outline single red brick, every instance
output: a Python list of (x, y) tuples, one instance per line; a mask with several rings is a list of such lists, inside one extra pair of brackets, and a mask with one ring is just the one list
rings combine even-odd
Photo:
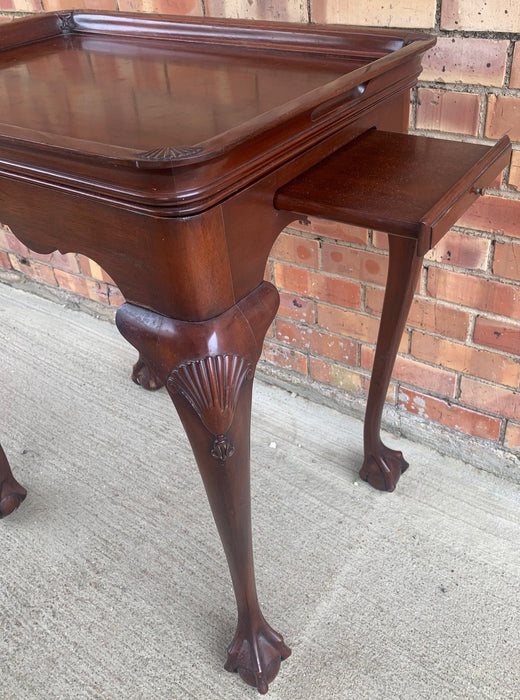
[(452, 92), (445, 90), (426, 88), (419, 88), (418, 93), (418, 101), (416, 123), (417, 129), (422, 129), (472, 135), (477, 135), (478, 131), (480, 108), (480, 96), (476, 94), (459, 92)]
[(320, 356), (327, 357), (342, 363), (354, 366), (358, 364), (358, 343), (333, 336), (329, 333), (314, 331), (311, 337), (310, 351)]
[(493, 273), (499, 277), (504, 277), (515, 280), (520, 280), (520, 243), (504, 243), (496, 242), (495, 249), (493, 267)]
[[(204, 0), (153, 0), (154, 4), (151, 9), (147, 0), (140, 0), (144, 7), (139, 11), (149, 11), (161, 14), (186, 15), (195, 16), (203, 16), (204, 12)], [(118, 4), (121, 11), (120, 0), (119, 0)]]
[(263, 347), (262, 358), (266, 361), (270, 363), (286, 369), (298, 372), (305, 375), (307, 374), (307, 357), (305, 354), (289, 348), (275, 341), (269, 340), (265, 340)]
[(375, 343), (379, 325), (379, 320), (373, 317), (352, 311), (347, 311), (336, 307), (323, 304), (318, 304), (317, 308), (318, 316), (318, 325), (326, 330), (336, 334), (370, 343)]
[[(424, 390), (450, 397), (455, 396), (457, 378), (455, 373), (451, 372), (424, 364), (413, 359), (408, 356), (398, 355), (393, 369), (392, 376), (395, 380), (417, 387)], [(363, 368), (371, 369), (373, 364), (374, 348), (363, 346), (361, 354)]]
[[(463, 340), (467, 338), (471, 316), (469, 312), (442, 303), (422, 296), (415, 296), (412, 302), (406, 323), (408, 327), (419, 329), (458, 340)], [(379, 287), (371, 287), (367, 286), (365, 290), (365, 312), (374, 316), (382, 316), (384, 290)]]
[(12, 0), (6, 4), (8, 5), (5, 10), (13, 10), (19, 12), (41, 12), (42, 6), (40, 0)]
[(302, 350), (308, 351), (310, 347), (310, 337), (312, 334), (312, 329), (307, 325), (294, 323), (290, 321), (278, 318), (275, 325), (276, 329), (275, 337), (280, 341)]
[(510, 78), (510, 88), (520, 88), (520, 42), (516, 42), (514, 53)]
[(461, 388), (460, 401), (467, 405), (498, 416), (512, 419), (518, 421), (520, 417), (520, 392), (513, 390), (483, 382), (478, 380), (463, 376), (461, 380)]
[(378, 284), (384, 285), (386, 281), (388, 265), (388, 256), (360, 249), (347, 247), (348, 246), (331, 243), (324, 243), (322, 253), (323, 260), (322, 265), (324, 271)]
[(399, 404), (409, 412), (420, 416), (428, 420), (436, 422), (445, 426), (476, 437), (497, 441), (500, 437), (501, 427), (501, 419), (488, 416), (453, 404), (441, 399), (416, 392), (400, 387), (399, 396)]
[(478, 2), (474, 0), (443, 0), (441, 12), (441, 28), (458, 30), (462, 31), (471, 30), (489, 32), (491, 28), (495, 32), (517, 32), (520, 25), (520, 7), (515, 0), (489, 0)]
[(497, 139), (506, 134), (513, 140), (520, 140), (520, 98), (510, 96), (498, 95), (488, 95), (488, 107), (485, 134), (488, 138)]
[(315, 240), (311, 240), (298, 235), (286, 233), (282, 233), (276, 241), (270, 253), (271, 258), (284, 261), (296, 263), (303, 266), (314, 268), (319, 268), (319, 241)]
[[(416, 295), (412, 302), (407, 321), (407, 326), (424, 330), (439, 335), (465, 341), (467, 337), (471, 316), (469, 312), (443, 304), (439, 301)], [(370, 314), (380, 316), (382, 309), (384, 290), (380, 288), (376, 288), (367, 286), (365, 292), (365, 311)]]
[(489, 279), (465, 275), (442, 269), (431, 267), (428, 271), (427, 291), (430, 296), (486, 312), (513, 318), (520, 318), (520, 287), (499, 282)]
[(368, 390), (368, 380), (366, 376), (350, 368), (344, 367), (335, 363), (331, 363), (321, 359), (310, 357), (310, 376), (314, 379), (322, 383), (331, 385), (353, 393), (366, 395)]
[(508, 422), (506, 429), (505, 438), (504, 442), (505, 446), (515, 451), (520, 451), (520, 424)]
[(456, 225), (514, 237), (520, 237), (520, 227), (517, 225), (520, 220), (520, 201), (491, 195), (480, 196), (461, 217)]
[[(74, 5), (74, 9), (114, 10), (117, 10), (116, 0), (75, 0)], [(70, 2), (67, 6), (66, 0), (42, 0), (43, 8), (46, 11), (55, 11), (67, 9), (70, 9)], [(126, 8), (120, 6), (121, 11)], [(41, 9), (39, 6), (37, 12)], [(22, 1), (26, 2), (29, 0), (24, 0)], [(20, 0), (14, 0), (18, 2)], [(31, 0), (34, 2), (37, 0)]]
[(348, 280), (312, 271), (308, 269), (296, 267), (281, 263), (274, 263), (274, 273), (276, 286), (287, 291), (291, 291), (303, 296), (311, 297), (318, 300), (350, 308), (360, 308), (361, 302), (361, 284)]
[(490, 240), (472, 235), (463, 234), (455, 231), (449, 231), (434, 248), (427, 255), (425, 259), (449, 264), (470, 269), (476, 269), (485, 270), (487, 267), (487, 262), (491, 245)]
[(310, 217), (306, 220), (302, 220), (297, 222), (293, 222), (289, 227), (292, 228), (314, 234), (321, 237), (362, 245), (366, 245), (368, 241), (368, 230), (350, 225), (319, 218)]
[(315, 327), (295, 323), (281, 319), (276, 320), (276, 336), (278, 340), (304, 350), (336, 360), (345, 364), (357, 364), (358, 350), (358, 343), (330, 334), (332, 333), (322, 331)]
[(304, 23), (308, 22), (307, 5), (299, 0), (289, 0), (285, 2), (253, 2), (250, 0), (205, 0), (206, 15), (211, 16), (265, 20), (290, 21)]
[(52, 267), (19, 255), (9, 254), (8, 255), (12, 268), (17, 270), (34, 279), (45, 284), (56, 286), (56, 281)]
[(381, 0), (377, 2), (345, 2), (345, 0), (311, 0), (311, 16), (313, 22), (320, 22), (370, 26), (420, 28), (433, 28), (435, 23), (436, 5), (436, 0), (416, 0), (412, 3), (396, 2), (392, 0)]
[(471, 317), (468, 312), (451, 306), (447, 306), (437, 301), (432, 301), (422, 297), (413, 299), (407, 323), (410, 326), (451, 338), (461, 340), (465, 340), (468, 333)]
[(436, 46), (426, 53), (422, 61), (423, 69), (421, 80), (451, 83), (465, 83), (483, 85), (502, 86), (504, 79), (509, 41), (488, 39), (460, 37), (438, 37)]
[(414, 332), (412, 335), (411, 354), (418, 359), (466, 374), (491, 381), (495, 383), (516, 387), (520, 380), (520, 363), (509, 357), (429, 334)]
[(512, 154), (508, 185), (518, 191), (520, 189), (520, 151), (515, 150)]
[(302, 321), (312, 324), (316, 322), (316, 313), (314, 300), (293, 294), (282, 292), (280, 294), (280, 304), (278, 312), (279, 317), (291, 318), (295, 320)]
[(475, 323), (473, 338), (475, 343), (491, 347), (504, 352), (520, 355), (520, 325), (483, 316), (478, 316)]
[(389, 237), (387, 233), (378, 231), (373, 231), (372, 238), (372, 242), (373, 246), (382, 250), (388, 251), (389, 247)]
[(397, 355), (391, 376), (400, 383), (404, 383), (425, 390), (451, 397), (455, 396), (456, 384), (456, 377), (455, 373), (442, 370), (426, 365), (407, 356)]

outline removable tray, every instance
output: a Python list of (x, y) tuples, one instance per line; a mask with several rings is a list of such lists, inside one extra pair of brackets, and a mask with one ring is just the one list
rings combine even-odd
[(374, 129), (363, 134), (278, 190), (275, 196), (275, 205), (278, 209), (291, 211), (300, 215), (312, 215), (377, 230), (396, 235), (417, 238), (419, 255), (423, 255), (435, 245), (471, 204), (508, 164), (511, 152), (511, 143), (507, 136), (492, 146), (381, 131)]
[(435, 43), (434, 37), (411, 31), (160, 16), (75, 10), (27, 17), (0, 25), (0, 172), (151, 206), (177, 209), (179, 214), (191, 213), (211, 206), (344, 128), (372, 108), (411, 88), (419, 74), (422, 54)]

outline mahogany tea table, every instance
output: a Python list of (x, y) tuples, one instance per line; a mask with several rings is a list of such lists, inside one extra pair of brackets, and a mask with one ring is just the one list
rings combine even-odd
[[(435, 43), (431, 37), (414, 32), (345, 27), (166, 17), (85, 11), (49, 13), (18, 20), (0, 27), (0, 218), (22, 242), (38, 253), (79, 252), (97, 261), (117, 283), (127, 302), (117, 312), (117, 328), (140, 351), (133, 378), (150, 389), (165, 385), (179, 413), (194, 452), (229, 565), (238, 611), (238, 625), (225, 665), (264, 694), (290, 650), (263, 617), (258, 603), (254, 576), (249, 487), (249, 430), (253, 377), (265, 334), (278, 308), (278, 291), (262, 278), (269, 252), (280, 230), (302, 215), (313, 214), (387, 231), (390, 235), (390, 268), (365, 422), (365, 459), (361, 474), (375, 487), (392, 491), (406, 464), (401, 454), (385, 447), (379, 437), (382, 406), (422, 257), (506, 164), (511, 146), (506, 138), (492, 148), (406, 136), (410, 90), (421, 70), (421, 55)], [(0, 515), (10, 514), (26, 496), (0, 447)]]

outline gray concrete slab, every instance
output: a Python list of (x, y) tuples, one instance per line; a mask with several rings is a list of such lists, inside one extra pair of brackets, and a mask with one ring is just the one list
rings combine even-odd
[[(7, 699), (202, 700), (255, 698), (256, 692), (222, 669), (225, 647), (234, 633), (235, 611), (228, 573), (199, 477), (182, 429), (165, 392), (147, 393), (128, 380), (135, 353), (109, 323), (0, 284), (1, 415), (0, 438), (17, 476), (30, 492), (20, 510), (0, 523), (0, 697)], [(355, 478), (361, 457), (361, 422), (268, 384), (256, 383), (252, 438), (254, 531), (258, 586), (266, 617), (294, 649), (268, 693), (272, 699), (347, 698), (355, 700), (424, 699), (516, 699), (520, 697), (520, 487), (408, 441), (398, 441), (412, 466), (392, 495), (377, 492)]]

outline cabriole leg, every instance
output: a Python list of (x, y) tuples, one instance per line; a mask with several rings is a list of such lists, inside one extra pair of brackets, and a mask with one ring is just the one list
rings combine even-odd
[(123, 336), (139, 350), (141, 359), (165, 385), (177, 409), (193, 449), (227, 558), (238, 608), (238, 621), (236, 634), (228, 649), (227, 670), (237, 671), (246, 682), (265, 693), (279, 670), (280, 664), (290, 653), (281, 636), (270, 627), (261, 613), (257, 597), (254, 573), (251, 525), (249, 447), (251, 400), (254, 371), (261, 352), (264, 337), (278, 307), (278, 293), (270, 283), (262, 283), (250, 295), (216, 318), (201, 322), (188, 322), (171, 319), (129, 304), (122, 305), (117, 315), (117, 325)]
[(157, 377), (153, 371), (140, 355), (138, 361), (134, 364), (132, 372), (132, 380), (145, 389), (151, 391), (155, 391), (163, 387), (163, 382)]
[(21, 502), (25, 499), (27, 492), (14, 478), (5, 454), (0, 444), (0, 518), (7, 516), (17, 509)]
[(400, 476), (409, 466), (400, 451), (391, 450), (382, 441), (380, 436), (381, 422), (384, 404), (395, 360), (422, 265), (422, 257), (417, 254), (417, 244), (415, 239), (389, 236), (389, 269), (383, 307), (377, 341), (364, 425), (364, 460), (360, 476), (378, 490), (394, 491)]

